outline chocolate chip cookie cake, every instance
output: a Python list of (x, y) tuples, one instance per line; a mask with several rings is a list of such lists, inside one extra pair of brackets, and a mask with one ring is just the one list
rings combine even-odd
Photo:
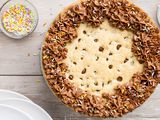
[(62, 102), (77, 112), (96, 117), (116, 117), (121, 116), (126, 113), (130, 112), (145, 102), (148, 97), (152, 94), (160, 79), (160, 37), (159, 30), (145, 12), (126, 0), (83, 0), (71, 5), (60, 13), (58, 17), (54, 21), (48, 31), (42, 47), (42, 69), (46, 82), (56, 96), (58, 96)]

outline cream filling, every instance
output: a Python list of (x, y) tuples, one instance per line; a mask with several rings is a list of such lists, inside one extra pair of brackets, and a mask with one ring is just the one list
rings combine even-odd
[(115, 90), (114, 90), (117, 85), (120, 85), (128, 83), (131, 79), (134, 73), (141, 72), (142, 72), (143, 68), (143, 65), (138, 62), (136, 58), (131, 51), (133, 33), (126, 30), (122, 31), (110, 25), (106, 19), (98, 28), (94, 28), (85, 24), (81, 24), (79, 28), (78, 29), (78, 37), (71, 42), (73, 43), (67, 44), (66, 49), (67, 47), (68, 51), (67, 58), (63, 61), (69, 66), (68, 70), (66, 74), (67, 78), (77, 87), (92, 94), (100, 96), (103, 94), (101, 93), (106, 93), (113, 94)]

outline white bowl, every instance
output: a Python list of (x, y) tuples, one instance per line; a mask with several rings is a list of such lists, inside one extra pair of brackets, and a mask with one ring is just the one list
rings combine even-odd
[[(27, 36), (33, 32), (37, 26), (39, 19), (38, 12), (34, 5), (30, 2), (27, 0), (6, 0), (8, 1), (4, 4), (3, 5), (0, 9), (0, 28), (2, 32), (6, 35), (11, 38), (17, 39), (21, 39)], [(24, 5), (30, 9), (30, 11), (31, 9), (33, 13), (35, 18), (34, 19), (34, 25), (32, 30), (27, 34), (19, 36), (18, 34), (18, 36), (12, 33), (9, 33), (8, 30), (7, 32), (3, 26), (2, 19), (3, 13), (11, 7), (12, 6), (17, 4), (21, 4)]]
[(0, 120), (33, 120), (30, 116), (22, 111), (20, 111), (20, 110), (15, 108), (11, 106), (5, 105), (0, 105)]
[(0, 104), (8, 105), (16, 108), (28, 114), (35, 120), (53, 120), (46, 111), (41, 108), (41, 107), (37, 105), (32, 102), (26, 100), (18, 99), (7, 99), (5, 100), (0, 100)]
[(3, 100), (11, 98), (15, 98), (22, 99), (26, 100), (31, 101), (31, 100), (23, 95), (16, 92), (12, 92), (14, 91), (0, 89), (0, 100)]

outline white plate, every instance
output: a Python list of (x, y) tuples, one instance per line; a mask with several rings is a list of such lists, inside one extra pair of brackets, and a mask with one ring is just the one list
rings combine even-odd
[(0, 100), (2, 100), (12, 98), (24, 99), (25, 100), (31, 101), (31, 100), (23, 95), (12, 91), (0, 89)]
[(24, 113), (24, 112), (17, 109), (11, 106), (5, 105), (0, 105), (0, 120), (33, 120), (30, 116)]
[(0, 104), (9, 105), (18, 109), (19, 109), (28, 114), (35, 120), (52, 120), (52, 119), (47, 112), (43, 110), (40, 106), (37, 105), (32, 102), (26, 100), (18, 99), (7, 99), (5, 100), (0, 100)]

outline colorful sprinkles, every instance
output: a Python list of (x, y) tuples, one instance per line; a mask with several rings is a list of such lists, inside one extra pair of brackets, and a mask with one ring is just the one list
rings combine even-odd
[(8, 10), (4, 12), (2, 18), (2, 22), (4, 27), (7, 32), (13, 33), (17, 35), (25, 35), (29, 33), (33, 30), (34, 26), (34, 15), (32, 11), (24, 5), (20, 4), (16, 4), (16, 5), (11, 6)]

